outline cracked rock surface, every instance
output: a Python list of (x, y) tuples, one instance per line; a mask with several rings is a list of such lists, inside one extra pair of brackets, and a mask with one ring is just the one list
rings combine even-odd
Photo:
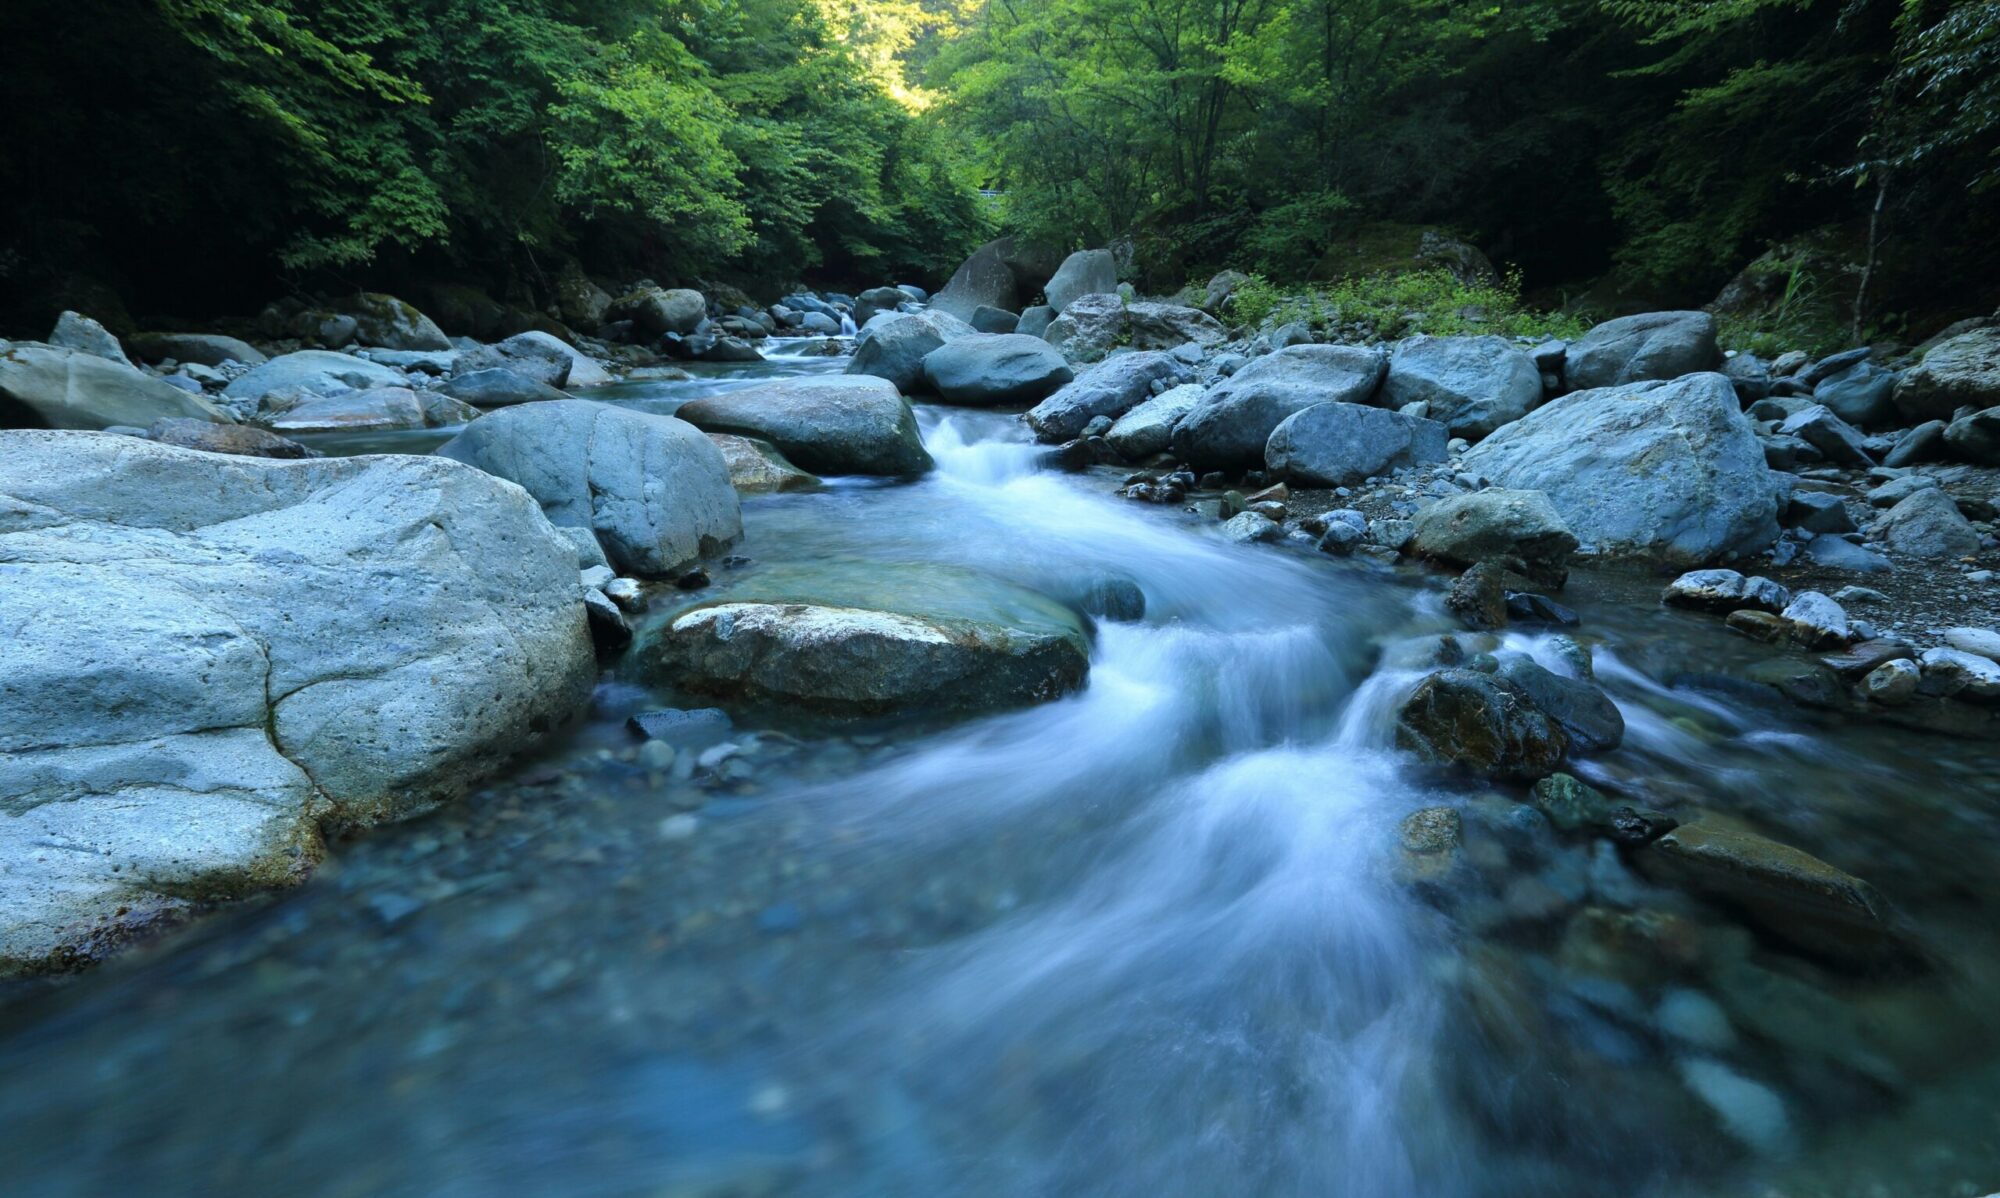
[(450, 460), (399, 456), (281, 461), (211, 455), (106, 433), (0, 431), (0, 975), (60, 968), (90, 960), (145, 926), (191, 906), (301, 879), (319, 858), (322, 832), (408, 816), (448, 798), (544, 730), (564, 722), (587, 698), (596, 668), (577, 581), (575, 551), (520, 488)]

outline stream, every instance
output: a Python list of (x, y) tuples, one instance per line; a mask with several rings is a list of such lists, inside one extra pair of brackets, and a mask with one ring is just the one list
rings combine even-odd
[[(877, 569), (960, 568), (1070, 598), (1109, 576), (1138, 583), (1145, 617), (1096, 623), (1088, 687), (1042, 707), (941, 724), (924, 716), (835, 725), (743, 715), (716, 761), (646, 769), (625, 718), (689, 701), (608, 667), (588, 720), (452, 808), (338, 844), (308, 885), (234, 906), (80, 977), (0, 989), (0, 1191), (9, 1195), (432, 1196), (1336, 1195), (1340, 1196), (1977, 1195), (2000, 1189), (2000, 1043), (1991, 1016), (2000, 963), (1992, 895), (2000, 854), (2000, 747), (1826, 722), (1723, 680), (1778, 651), (1657, 603), (1659, 580), (1577, 574), (1563, 600), (1629, 728), (1624, 747), (1573, 768), (1684, 819), (1698, 807), (1796, 845), (1872, 882), (1919, 930), (1934, 966), (1885, 976), (1844, 975), (1764, 941), (1726, 912), (1646, 881), (1607, 842), (1560, 836), (1515, 792), (1418, 771), (1391, 746), (1392, 711), (1451, 624), (1440, 578), (1406, 567), (1224, 541), (1215, 522), (1115, 497), (1116, 472), (1056, 474), (1013, 414), (919, 407), (936, 472), (913, 485), (835, 478), (819, 491), (745, 500), (745, 537), (705, 592), (659, 592), (640, 632), (772, 571), (864, 586)], [(661, 413), (708, 391), (842, 364), (778, 342), (772, 361), (675, 382), (620, 383), (590, 396)], [(1460, 862), (1445, 876), (1414, 880), (1399, 839), (1405, 816), (1443, 805), (1461, 816)], [(333, 452), (427, 452), (444, 432), (316, 441)], [(1507, 648), (1559, 654), (1546, 634), (1507, 633)]]

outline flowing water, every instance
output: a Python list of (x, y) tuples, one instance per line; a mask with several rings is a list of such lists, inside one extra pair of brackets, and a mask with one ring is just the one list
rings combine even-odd
[[(1228, 542), (1189, 515), (1116, 499), (1111, 480), (1048, 473), (1012, 416), (924, 408), (920, 418), (939, 469), (915, 485), (834, 479), (823, 491), (747, 501), (745, 539), (707, 599), (775, 570), (847, 581), (950, 565), (1068, 597), (1115, 576), (1144, 591), (1144, 619), (1096, 624), (1088, 688), (1058, 703), (949, 725), (918, 718), (846, 726), (740, 720), (726, 759), (648, 770), (622, 724), (630, 712), (677, 701), (612, 668), (584, 725), (457, 807), (344, 844), (306, 887), (229, 909), (81, 978), (16, 987), (0, 1014), (0, 1191), (10, 1195), (1626, 1195), (1974, 1195), (2000, 1189), (2000, 1066), (1990, 1015), (2000, 949), (1990, 892), (2000, 853), (2000, 756), (1994, 747), (1809, 722), (1725, 678), (1772, 652), (1651, 602), (1657, 582), (1575, 581), (1582, 640), (1629, 722), (1627, 745), (1579, 770), (1684, 818), (1697, 807), (1777, 835), (1871, 879), (1920, 929), (1935, 966), (1879, 978), (1846, 976), (1762, 942), (1723, 913), (1649, 884), (1608, 846), (1559, 837), (1517, 794), (1416, 772), (1389, 745), (1389, 714), (1446, 628), (1438, 582), (1406, 569)], [(598, 396), (661, 412), (702, 391), (835, 364), (798, 354), (685, 382), (623, 384)], [(1428, 877), (1402, 855), (1400, 821), (1434, 805), (1458, 810), (1465, 831), (1456, 868)], [(1563, 661), (1552, 639), (1512, 634), (1494, 646)], [(422, 452), (433, 434), (332, 448)]]

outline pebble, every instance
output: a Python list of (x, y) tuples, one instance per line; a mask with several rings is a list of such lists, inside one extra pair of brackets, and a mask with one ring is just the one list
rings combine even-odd
[(661, 740), (647, 740), (637, 751), (637, 763), (649, 771), (667, 771), (673, 766), (676, 756), (676, 749), (670, 744)]
[(681, 813), (662, 819), (658, 825), (658, 834), (664, 841), (679, 841), (689, 839), (695, 834), (699, 826), (699, 818), (693, 814)]
[(1887, 602), (1889, 597), (1879, 590), (1861, 586), (1849, 585), (1843, 587), (1833, 595), (1834, 601), (1844, 605), (1866, 605)]
[(1906, 704), (1916, 695), (1922, 672), (1916, 663), (1903, 658), (1884, 663), (1868, 673), (1861, 682), (1862, 691), (1872, 701), (1888, 706), (1900, 706)]
[(1728, 1133), (1752, 1149), (1771, 1154), (1783, 1153), (1793, 1145), (1793, 1132), (1783, 1101), (1771, 1088), (1744, 1076), (1718, 1061), (1698, 1058), (1681, 1062), (1680, 1071), (1684, 1082), (1693, 1093), (1709, 1106)]
[(1700, 991), (1687, 988), (1673, 988), (1663, 994), (1655, 1012), (1655, 1022), (1662, 1032), (1671, 1038), (1704, 1050), (1716, 1052), (1727, 1051), (1736, 1044), (1736, 1035), (1725, 1011), (1717, 1002)]

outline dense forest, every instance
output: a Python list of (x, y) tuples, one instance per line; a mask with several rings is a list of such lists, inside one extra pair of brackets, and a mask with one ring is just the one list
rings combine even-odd
[(1163, 291), (1227, 265), (1286, 279), (1339, 276), (1372, 266), (1371, 237), (1410, 226), (1442, 227), (1479, 246), (1549, 304), (1702, 303), (1762, 255), (1761, 288), (1892, 337), (1992, 304), (2000, 247), (2000, 3), (1960, 0), (890, 0), (364, 0), (329, 6), (266, 0), (20, 1), (0, 15), (0, 36), (17, 49), (0, 84), (11, 133), (0, 145), (0, 272), (15, 306), (50, 311), (106, 284), (134, 308), (195, 315), (248, 308), (286, 289), (460, 278), (526, 302), (545, 294), (563, 260), (615, 277), (864, 283), (900, 277), (938, 281), (970, 247), (1004, 227), (1066, 247), (1128, 241), (1135, 280)]

